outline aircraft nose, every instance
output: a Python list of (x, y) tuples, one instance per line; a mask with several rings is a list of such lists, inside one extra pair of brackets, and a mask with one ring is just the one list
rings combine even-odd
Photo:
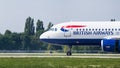
[(40, 35), (40, 40), (44, 39), (45, 37), (44, 33)]
[(44, 41), (49, 38), (48, 33), (49, 32), (46, 32), (40, 35), (40, 40)]
[(40, 40), (44, 37), (42, 33), (40, 36)]

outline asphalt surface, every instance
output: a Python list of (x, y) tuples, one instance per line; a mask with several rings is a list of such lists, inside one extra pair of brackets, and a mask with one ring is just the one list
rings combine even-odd
[(43, 58), (55, 57), (62, 58), (120, 58), (120, 54), (88, 54), (84, 53), (86, 54), (75, 53), (74, 52), (72, 56), (66, 56), (66, 54), (64, 53), (51, 53), (53, 54), (47, 53), (0, 53), (0, 58), (5, 58), (3, 57), (7, 58), (11, 58), (9, 57), (14, 58), (27, 58), (28, 57), (29, 58), (30, 57)]

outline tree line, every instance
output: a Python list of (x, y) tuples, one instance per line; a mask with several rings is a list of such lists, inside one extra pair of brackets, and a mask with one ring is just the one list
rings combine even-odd
[(34, 19), (30, 17), (29, 16), (26, 20), (24, 30), (25, 31), (20, 33), (14, 32), (9, 31), (11, 30), (6, 30), (4, 34), (0, 34), (0, 50), (43, 50), (52, 49), (50, 48), (55, 49), (61, 49), (60, 45), (59, 47), (53, 45), (52, 47), (50, 43), (50, 45), (47, 43), (42, 42), (39, 38), (40, 35), (44, 32), (50, 29), (53, 25), (50, 21), (46, 30), (44, 27), (44, 25), (43, 21), (42, 21), (38, 19), (36, 23), (36, 27), (35, 28)]

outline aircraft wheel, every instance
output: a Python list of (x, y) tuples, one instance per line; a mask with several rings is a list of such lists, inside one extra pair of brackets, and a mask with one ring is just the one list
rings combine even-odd
[(67, 53), (67, 56), (71, 56), (72, 54), (69, 50)]

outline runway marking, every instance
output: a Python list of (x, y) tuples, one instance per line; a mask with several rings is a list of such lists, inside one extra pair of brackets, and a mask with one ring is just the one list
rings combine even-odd
[(120, 58), (120, 54), (81, 54), (77, 53), (72, 55), (73, 56), (66, 56), (65, 53), (52, 53), (54, 54), (46, 53), (0, 53), (0, 58), (33, 58), (31, 57), (36, 58)]

